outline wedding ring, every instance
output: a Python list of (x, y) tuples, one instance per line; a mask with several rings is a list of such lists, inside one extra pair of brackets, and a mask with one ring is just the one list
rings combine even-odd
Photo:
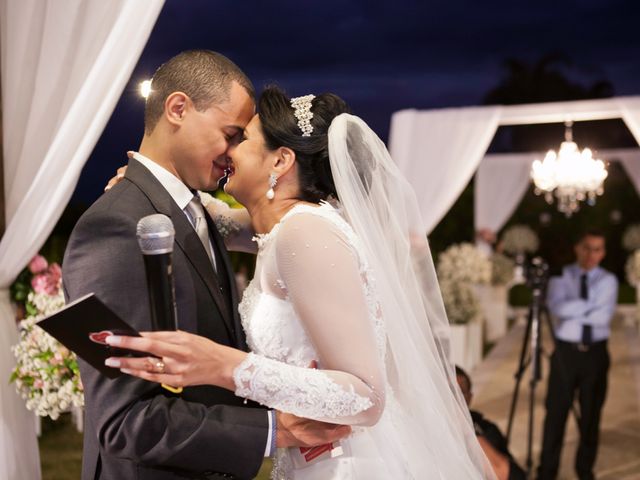
[(149, 364), (148, 371), (151, 373), (159, 373), (161, 374), (165, 372), (165, 364), (161, 359), (157, 359), (147, 358), (147, 363)]
[(164, 373), (165, 367), (165, 363), (160, 360), (155, 363), (155, 368), (157, 373)]

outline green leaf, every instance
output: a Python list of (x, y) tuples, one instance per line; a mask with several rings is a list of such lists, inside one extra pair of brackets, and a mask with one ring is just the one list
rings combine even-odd
[(37, 309), (31, 302), (27, 302), (25, 306), (26, 308), (27, 316), (34, 316), (38, 314), (38, 310)]

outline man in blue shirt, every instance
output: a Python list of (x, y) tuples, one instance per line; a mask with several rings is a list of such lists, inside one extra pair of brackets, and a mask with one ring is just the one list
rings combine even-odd
[(593, 470), (597, 452), (600, 417), (606, 394), (609, 363), (607, 342), (610, 332), (610, 323), (616, 309), (618, 285), (616, 277), (599, 266), (605, 255), (605, 238), (602, 232), (591, 229), (580, 236), (575, 246), (576, 263), (565, 267), (561, 276), (550, 279), (547, 296), (547, 305), (555, 320), (554, 331), (556, 339), (556, 347), (551, 358), (542, 449), (538, 476), (539, 480), (556, 479), (568, 413), (577, 394), (580, 409), (580, 440), (575, 462), (575, 469), (579, 480), (594, 479)]

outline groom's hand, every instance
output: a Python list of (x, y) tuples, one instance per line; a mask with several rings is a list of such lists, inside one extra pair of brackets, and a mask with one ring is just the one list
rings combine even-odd
[(276, 443), (278, 448), (295, 447), (311, 447), (334, 442), (350, 434), (351, 432), (351, 427), (344, 425), (339, 425), (316, 421), (298, 417), (294, 415), (276, 411), (276, 420), (277, 426)]
[[(311, 447), (323, 445), (334, 442), (350, 434), (351, 432), (351, 427), (344, 425), (339, 425), (302, 418), (294, 415), (276, 411), (277, 432), (276, 437), (276, 443), (278, 448), (294, 447)], [(308, 368), (314, 369), (318, 367), (317, 361), (313, 359)]]

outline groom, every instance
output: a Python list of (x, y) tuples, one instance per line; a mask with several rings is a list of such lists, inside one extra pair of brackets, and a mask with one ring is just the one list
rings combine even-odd
[[(253, 85), (240, 69), (224, 56), (208, 50), (184, 51), (160, 67), (152, 79), (152, 91), (145, 108), (145, 132), (139, 151), (130, 162), (124, 179), (95, 202), (80, 219), (71, 236), (63, 264), (63, 280), (67, 302), (93, 292), (116, 313), (139, 331), (152, 329), (143, 260), (136, 238), (136, 224), (142, 217), (159, 212), (170, 217), (176, 230), (173, 263), (179, 328), (236, 348), (247, 349), (237, 310), (238, 298), (230, 262), (221, 238), (210, 218), (205, 214), (207, 225), (196, 232), (194, 217), (204, 213), (195, 190), (214, 190), (226, 167), (228, 149), (238, 139), (255, 110)], [(275, 447), (318, 445), (333, 441), (349, 432), (347, 427), (337, 427), (247, 405), (230, 391), (210, 386), (190, 387), (176, 395), (158, 385), (125, 375), (111, 381), (80, 359), (80, 370), (85, 392), (86, 412), (82, 480), (254, 478), (265, 455), (273, 455)]]

